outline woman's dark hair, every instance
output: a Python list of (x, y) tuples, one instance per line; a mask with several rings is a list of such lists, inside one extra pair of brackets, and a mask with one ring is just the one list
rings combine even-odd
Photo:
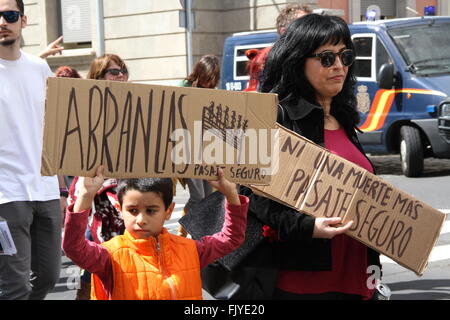
[(135, 190), (141, 192), (153, 192), (159, 194), (163, 201), (166, 209), (169, 207), (172, 202), (173, 198), (173, 184), (172, 179), (168, 178), (142, 178), (138, 179), (124, 179), (120, 180), (118, 187), (118, 201), (122, 207), (123, 202), (123, 198), (126, 193), (131, 190)]
[(194, 87), (211, 88), (215, 88), (219, 82), (220, 76), (220, 63), (218, 58), (214, 55), (206, 55), (201, 57), (199, 61), (195, 65), (192, 72), (185, 80), (189, 83)]
[[(315, 90), (306, 77), (304, 70), (305, 61), (318, 47), (328, 44), (336, 45), (341, 42), (349, 49), (354, 49), (349, 28), (344, 20), (335, 16), (309, 14), (295, 20), (290, 24), (286, 31), (274, 45), (268, 55), (264, 70), (263, 83), (261, 91), (277, 93), (281, 102), (296, 103), (302, 98), (315, 105), (320, 105), (316, 100)], [(355, 64), (349, 67), (347, 76), (341, 92), (332, 99), (332, 114), (340, 113), (339, 119), (345, 119), (350, 120), (352, 125), (356, 126), (360, 119), (356, 107), (356, 98), (354, 92), (356, 81), (354, 73)]]

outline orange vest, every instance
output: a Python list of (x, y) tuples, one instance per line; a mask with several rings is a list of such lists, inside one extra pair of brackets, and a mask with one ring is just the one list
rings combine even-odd
[[(148, 239), (134, 239), (131, 234), (125, 231), (124, 235), (116, 237), (102, 244), (109, 251), (113, 272), (113, 287), (111, 300), (198, 300), (202, 299), (202, 285), (200, 275), (200, 263), (195, 241), (170, 234), (165, 228), (162, 233), (158, 237), (158, 241), (152, 237)], [(92, 280), (91, 300), (108, 300), (101, 281), (97, 276), (93, 275)]]

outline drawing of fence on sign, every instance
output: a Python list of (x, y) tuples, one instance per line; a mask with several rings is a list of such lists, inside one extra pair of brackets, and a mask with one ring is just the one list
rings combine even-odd
[(237, 115), (236, 111), (230, 111), (230, 109), (227, 105), (224, 110), (221, 104), (215, 106), (214, 102), (211, 102), (210, 107), (203, 107), (202, 120), (202, 139), (206, 131), (212, 134), (231, 146), (240, 152), (248, 125), (248, 120), (244, 120), (242, 115)]

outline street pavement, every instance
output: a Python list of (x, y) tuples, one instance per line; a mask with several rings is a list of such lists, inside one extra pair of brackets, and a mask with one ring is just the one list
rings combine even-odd
[(450, 300), (450, 176), (450, 159), (426, 159), (423, 176), (416, 178), (407, 178), (402, 175), (399, 156), (391, 156), (377, 156), (371, 158), (381, 178), (418, 199), (447, 214), (447, 218), (441, 231), (440, 236), (431, 253), (428, 266), (423, 275), (419, 277), (411, 271), (400, 266), (393, 261), (386, 257), (381, 257), (383, 268), (383, 281), (388, 285), (392, 292), (391, 300)]
[[(426, 159), (424, 176), (420, 178), (407, 178), (402, 175), (398, 156), (378, 156), (371, 158), (381, 178), (389, 182), (417, 198), (440, 210), (448, 215), (440, 236), (431, 254), (428, 267), (423, 276), (419, 277), (409, 270), (403, 267), (383, 255), (381, 259), (383, 266), (383, 281), (392, 291), (391, 300), (450, 300), (450, 196), (450, 160)], [(60, 280), (52, 292), (47, 296), (46, 300), (74, 300), (76, 293), (76, 286), (79, 280), (80, 269), (74, 265), (67, 257), (63, 256)], [(189, 192), (178, 185), (175, 200), (176, 206), (171, 220), (166, 223), (166, 228), (172, 233), (177, 233), (178, 220), (181, 216), (181, 212), (189, 197)], [(205, 291), (204, 299), (212, 299)]]

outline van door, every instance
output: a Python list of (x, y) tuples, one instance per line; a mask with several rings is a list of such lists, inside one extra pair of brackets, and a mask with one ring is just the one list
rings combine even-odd
[(353, 35), (352, 39), (355, 47), (356, 55), (355, 61), (357, 82), (356, 93), (359, 113), (360, 111), (361, 120), (359, 127), (365, 134), (360, 135), (359, 138), (364, 147), (365, 151), (369, 153), (388, 153), (388, 148), (385, 142), (385, 130), (388, 126), (389, 119), (388, 115), (391, 110), (395, 112), (396, 108), (396, 101), (391, 97), (386, 98), (383, 94), (386, 90), (380, 90), (377, 83), (378, 72), (383, 64), (388, 63), (392, 61), (386, 49), (375, 33), (359, 33)]

